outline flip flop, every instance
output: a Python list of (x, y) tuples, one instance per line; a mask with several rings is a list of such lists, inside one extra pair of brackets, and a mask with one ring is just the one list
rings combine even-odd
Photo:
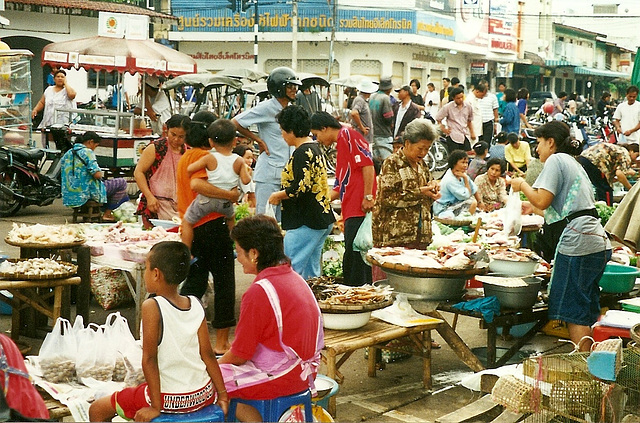
[(441, 347), (441, 345), (435, 341), (432, 341), (431, 344), (431, 348), (434, 349), (440, 349)]

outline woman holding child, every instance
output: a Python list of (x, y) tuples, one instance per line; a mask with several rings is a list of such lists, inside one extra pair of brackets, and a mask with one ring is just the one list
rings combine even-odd
[[(229, 236), (229, 228), (224, 215), (219, 213), (211, 213), (199, 219), (194, 225), (191, 254), (196, 259), (190, 269), (189, 274), (181, 290), (182, 295), (193, 295), (200, 298), (204, 295), (208, 284), (209, 272), (213, 276), (215, 297), (214, 304), (214, 318), (211, 325), (216, 329), (216, 340), (214, 348), (216, 354), (222, 354), (229, 349), (229, 328), (236, 323), (234, 314), (235, 296), (235, 282), (233, 244)], [(187, 150), (178, 163), (177, 172), (177, 193), (178, 211), (182, 217), (198, 194), (208, 197), (225, 199), (233, 203), (237, 201), (238, 189), (225, 190), (207, 183), (208, 175), (204, 168), (190, 174), (187, 169), (189, 165), (210, 154), (210, 145), (207, 127), (217, 119), (212, 112), (202, 111), (193, 116), (187, 142), (191, 148)]]
[(308, 114), (302, 106), (291, 105), (282, 110), (276, 117), (281, 127), (284, 140), (290, 146), (296, 147), (282, 174), (282, 189), (269, 196), (269, 203), (275, 205), (282, 203), (282, 228), (287, 231), (284, 240), (285, 254), (290, 258), (292, 268), (305, 279), (321, 276), (321, 258), (324, 241), (332, 230), (335, 219), (331, 210), (325, 160), (318, 143), (309, 138), (311, 123)]

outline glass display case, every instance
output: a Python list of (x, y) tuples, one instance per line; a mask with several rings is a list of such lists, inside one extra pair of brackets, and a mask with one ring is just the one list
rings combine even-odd
[(27, 50), (0, 50), (0, 145), (24, 145), (35, 146), (32, 136), (31, 105), (31, 83), (30, 60), (34, 54)]

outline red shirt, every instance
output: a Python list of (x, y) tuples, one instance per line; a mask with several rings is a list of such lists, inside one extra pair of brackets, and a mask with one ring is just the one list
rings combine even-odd
[[(190, 183), (193, 178), (207, 179), (207, 174), (205, 169), (201, 169), (190, 176), (187, 170), (188, 166), (211, 152), (201, 148), (192, 148), (185, 151), (178, 163), (176, 173), (177, 197), (177, 204), (180, 217), (183, 217), (187, 209), (191, 203), (196, 197), (197, 193), (191, 189)], [(211, 213), (203, 218), (193, 226), (196, 227), (213, 220), (223, 217), (223, 214)]]
[[(364, 181), (362, 172), (362, 168), (368, 166), (373, 166), (373, 161), (369, 146), (362, 134), (351, 128), (343, 127), (338, 133), (336, 149), (337, 150), (336, 175), (336, 185), (334, 189), (339, 191), (342, 204), (341, 209), (343, 220), (353, 217), (358, 217), (366, 215), (361, 209), (364, 196)], [(375, 197), (376, 189), (376, 181), (374, 177), (372, 189), (372, 193)]]
[[(305, 361), (315, 354), (319, 319), (319, 310), (316, 300), (304, 280), (287, 265), (266, 268), (256, 276), (254, 282), (267, 278), (274, 287), (279, 298), (283, 317), (283, 342), (294, 350)], [(231, 350), (237, 356), (247, 360), (252, 358), (258, 343), (274, 351), (282, 351), (279, 341), (277, 326), (274, 313), (263, 287), (253, 283), (242, 297), (240, 316)], [(232, 392), (232, 396), (248, 399), (271, 399), (300, 392), (309, 388), (308, 381), (300, 379), (301, 367), (300, 365), (287, 374), (274, 380)]]

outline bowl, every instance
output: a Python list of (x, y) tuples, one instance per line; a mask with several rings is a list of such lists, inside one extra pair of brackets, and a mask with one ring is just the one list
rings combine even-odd
[(492, 259), (489, 264), (489, 271), (495, 274), (505, 276), (523, 276), (532, 275), (535, 271), (539, 263), (536, 261), (531, 260), (523, 261)]
[(171, 229), (180, 226), (180, 224), (170, 220), (150, 219), (149, 219), (151, 223), (155, 226), (162, 227), (166, 229)]
[(483, 283), (485, 297), (492, 296), (496, 296), (500, 302), (501, 308), (514, 309), (525, 309), (530, 308), (536, 303), (541, 285), (542, 278), (535, 277), (523, 278), (523, 280), (528, 286), (512, 287), (504, 286), (487, 283)]
[(604, 273), (599, 282), (599, 285), (602, 291), (606, 293), (629, 293), (634, 287), (636, 279), (640, 274), (640, 269), (630, 266), (610, 263), (606, 265)]
[(371, 315), (371, 311), (368, 311), (360, 313), (322, 313), (324, 328), (338, 330), (350, 330), (359, 328), (365, 326), (368, 322)]
[(427, 300), (441, 300), (460, 299), (464, 292), (467, 276), (458, 277), (430, 277), (408, 276), (391, 272), (385, 269), (387, 276), (387, 283), (393, 288), (395, 293), (401, 293), (410, 294), (410, 299)]

